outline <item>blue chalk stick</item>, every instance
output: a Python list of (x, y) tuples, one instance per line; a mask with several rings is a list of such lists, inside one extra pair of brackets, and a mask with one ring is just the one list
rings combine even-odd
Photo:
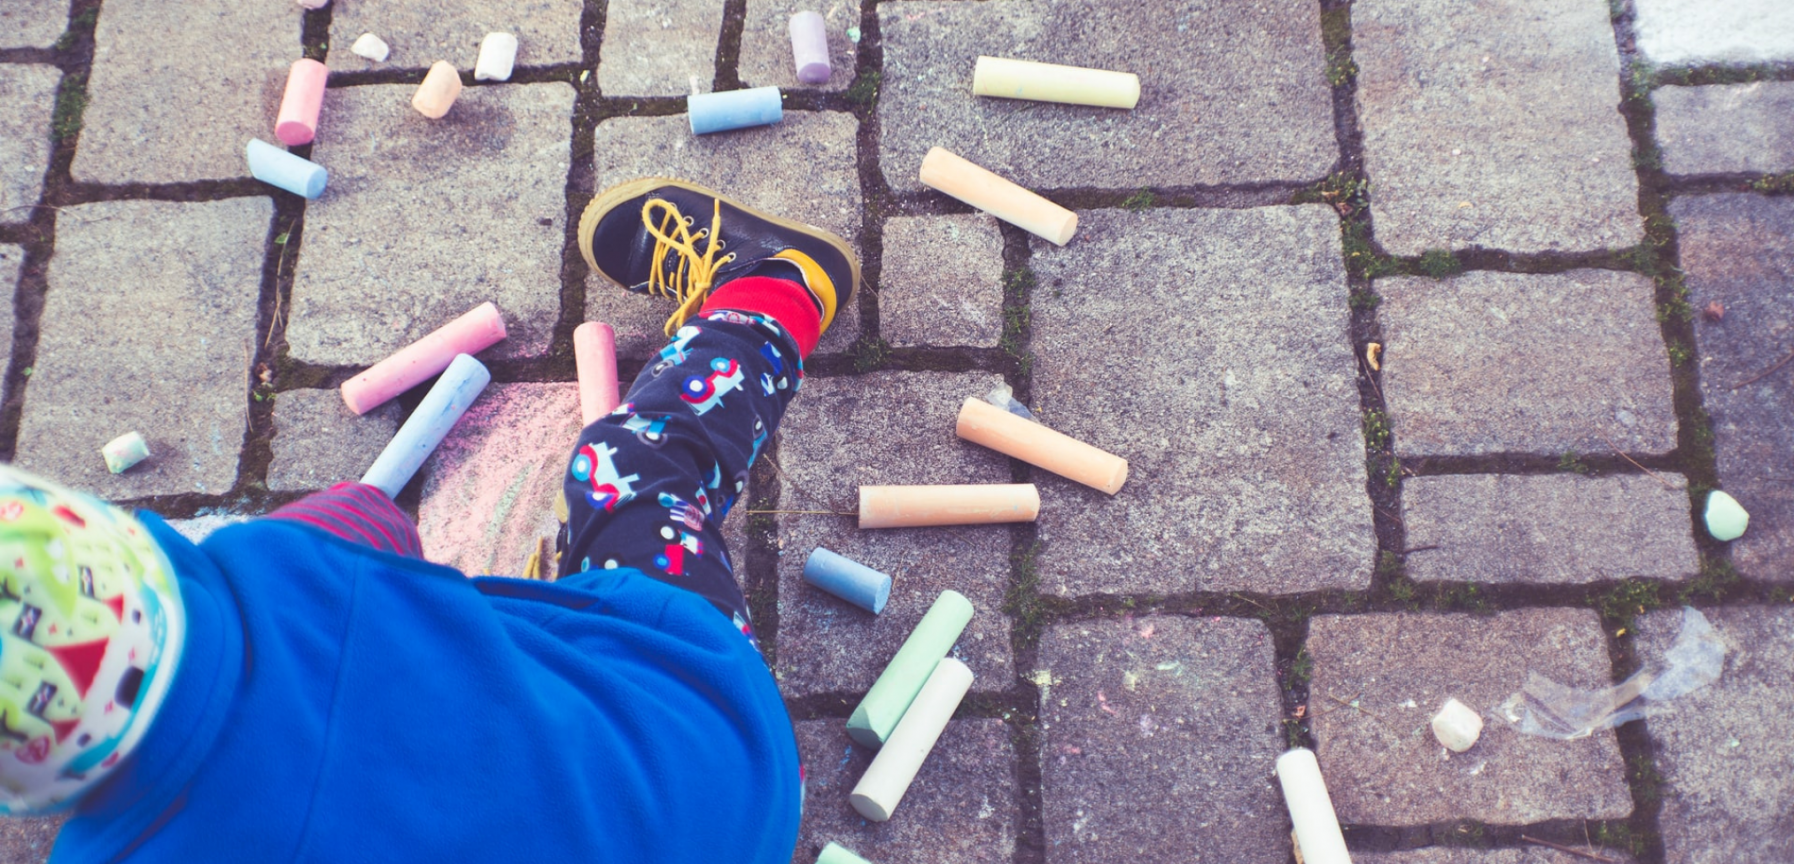
[(807, 582), (857, 606), (876, 614), (880, 613), (886, 604), (892, 585), (892, 577), (819, 546), (811, 554), (804, 565), (803, 576)]
[(703, 134), (777, 123), (782, 119), (782, 97), (776, 85), (757, 88), (692, 95), (688, 97), (689, 121), (693, 134)]
[(360, 481), (378, 487), (391, 498), (397, 495), (490, 381), (490, 372), (479, 362), (467, 354), (458, 354)]
[(327, 183), (327, 172), (322, 166), (258, 139), (252, 139), (247, 146), (247, 160), (254, 178), (309, 199), (316, 199), (324, 190)]

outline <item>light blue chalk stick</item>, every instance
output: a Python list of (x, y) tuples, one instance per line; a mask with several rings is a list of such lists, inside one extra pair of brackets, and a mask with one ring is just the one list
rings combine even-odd
[(470, 355), (458, 354), (360, 481), (381, 489), (390, 497), (395, 497), (483, 390), (490, 381), (490, 372)]
[(309, 199), (316, 199), (324, 190), (327, 183), (327, 172), (322, 166), (258, 139), (252, 139), (247, 146), (247, 158), (253, 178)]
[(782, 97), (776, 85), (757, 88), (692, 95), (688, 97), (689, 121), (693, 134), (703, 134), (777, 123), (782, 119)]
[(803, 572), (804, 579), (811, 584), (874, 614), (880, 613), (886, 604), (892, 585), (892, 577), (819, 546), (811, 554), (806, 561)]

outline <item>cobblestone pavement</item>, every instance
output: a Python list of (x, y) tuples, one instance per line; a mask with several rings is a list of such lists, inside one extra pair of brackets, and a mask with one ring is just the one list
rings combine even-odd
[[(362, 472), (422, 393), (354, 418), (333, 389), (357, 370), (483, 300), (499, 305), (512, 337), (485, 353), (496, 382), (403, 495), (433, 556), (474, 572), (515, 572), (552, 520), (548, 500), (577, 422), (571, 330), (589, 318), (616, 325), (625, 376), (656, 348), (663, 308), (590, 279), (573, 243), (578, 213), (595, 189), (641, 174), (677, 174), (843, 234), (863, 253), (868, 288), (823, 342), (805, 390), (727, 527), (813, 778), (796, 862), (836, 840), (875, 862), (1291, 862), (1289, 825), (1270, 765), (1287, 745), (1315, 747), (1357, 861), (1450, 864), (1788, 861), (1794, 836), (1794, 342), (1794, 6), (1783, 0), (549, 0), (343, 0), (309, 13), (286, 0), (0, 0), (0, 279), (9, 289), (0, 457), (175, 519), (194, 536)], [(871, 757), (843, 734), (843, 719), (934, 596), (952, 587), (978, 609), (957, 650), (977, 682), (893, 821), (865, 823), (845, 794)], [(1686, 602), (1704, 609), (1730, 649), (1723, 678), (1663, 715), (1570, 743), (1521, 736), (1495, 709), (1535, 671), (1574, 687), (1603, 687), (1664, 655)], [(1004, 382), (1054, 426), (1131, 459), (1131, 482), (1111, 498), (953, 438), (957, 403)], [(1037, 482), (1045, 505), (1036, 525), (859, 533), (847, 517), (859, 483)], [(247, 178), (244, 144), (269, 134), (288, 64), (304, 55), (333, 68), (318, 141), (296, 150), (331, 170), (330, 190), (310, 203)], [(944, 145), (1080, 212), (1081, 233), (1060, 249), (920, 186), (919, 157)], [(1144, 96), (1132, 112), (970, 97), (969, 78), (979, 53), (1139, 72)], [(874, 619), (803, 584), (801, 559), (822, 544), (895, 575), (889, 609)], [(682, 95), (770, 84), (786, 88), (780, 125), (693, 139)], [(824, 13), (835, 72), (821, 87), (795, 82), (784, 22), (801, 7)], [(442, 58), (470, 85), (446, 119), (428, 122), (407, 106), (412, 88)], [(1454, 696), (1488, 721), (1475, 749), (1449, 756), (1426, 730), (1433, 709)], [(479, 39), (490, 29), (518, 33), (523, 48), (509, 83), (472, 81)], [(1753, 514), (1742, 540), (1714, 542), (1699, 517), (1713, 488), (1730, 490)], [(0, 822), (0, 861), (42, 861), (57, 822)], [(100, 444), (137, 428), (157, 455), (124, 476), (101, 471)], [(386, 63), (347, 52), (369, 30), (393, 46)]]

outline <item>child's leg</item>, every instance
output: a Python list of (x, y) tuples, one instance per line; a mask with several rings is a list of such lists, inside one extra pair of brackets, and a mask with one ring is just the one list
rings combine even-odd
[(279, 508), (264, 518), (296, 522), (317, 528), (352, 542), (362, 543), (378, 550), (409, 557), (423, 558), (419, 534), (409, 518), (379, 488), (355, 482), (344, 482)]

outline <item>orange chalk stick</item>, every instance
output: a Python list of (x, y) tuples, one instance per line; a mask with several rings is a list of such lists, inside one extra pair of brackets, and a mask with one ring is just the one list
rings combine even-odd
[(283, 143), (289, 146), (298, 146), (312, 142), (315, 137), (328, 75), (328, 68), (318, 61), (302, 58), (291, 65), (277, 120), (275, 135)]
[(926, 154), (920, 169), (919, 182), (1061, 246), (1065, 245), (1075, 233), (1078, 219), (1076, 214), (943, 148), (934, 147)]
[(602, 416), (611, 412), (620, 402), (617, 377), (614, 330), (611, 326), (598, 322), (586, 322), (577, 327), (573, 334), (582, 418), (582, 425), (589, 425)]
[(427, 118), (438, 119), (446, 115), (461, 93), (463, 86), (456, 68), (446, 61), (437, 61), (431, 67), (413, 97), (412, 107)]
[(1037, 518), (1040, 504), (1038, 489), (1032, 484), (989, 484), (983, 485), (891, 486), (860, 486), (859, 527), (863, 529), (1030, 522)]
[(966, 398), (957, 419), (956, 432), (958, 436), (1112, 495), (1120, 490), (1127, 478), (1128, 464), (1126, 460), (1042, 425), (974, 398)]

